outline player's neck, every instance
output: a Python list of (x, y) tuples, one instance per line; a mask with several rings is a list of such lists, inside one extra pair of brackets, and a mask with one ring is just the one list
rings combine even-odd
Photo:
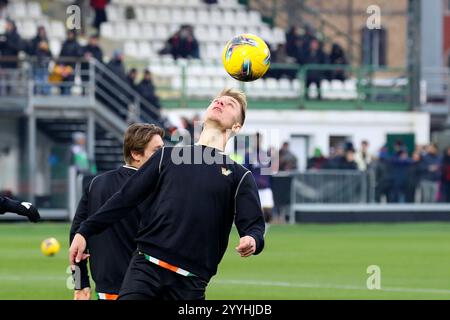
[(218, 128), (214, 126), (210, 126), (205, 124), (205, 125), (197, 143), (196, 144), (202, 145), (217, 149), (223, 151), (225, 150), (225, 146), (227, 142), (227, 136), (226, 131), (223, 131)]

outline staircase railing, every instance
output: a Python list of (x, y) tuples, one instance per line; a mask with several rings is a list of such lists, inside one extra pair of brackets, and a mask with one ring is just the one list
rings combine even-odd
[[(105, 100), (107, 105), (109, 105), (120, 114), (122, 118), (127, 119), (132, 121), (141, 120), (154, 123), (161, 125), (159, 120), (160, 116), (160, 111), (137, 92), (125, 81), (111, 71), (108, 67), (96, 60), (94, 60), (95, 76), (95, 90), (97, 97)], [(119, 98), (119, 101), (114, 100)]]

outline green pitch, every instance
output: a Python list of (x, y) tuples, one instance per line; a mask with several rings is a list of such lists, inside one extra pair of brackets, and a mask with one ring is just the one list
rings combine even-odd
[[(236, 232), (231, 235), (229, 248), (220, 266), (218, 275), (214, 277), (207, 290), (207, 299), (450, 299), (450, 224), (441, 223), (415, 224), (368, 224), (272, 226), (266, 236), (266, 249), (260, 256), (242, 259), (233, 251), (238, 242)], [(0, 223), (0, 299), (72, 299), (72, 292), (67, 287), (67, 280), (70, 276), (67, 272), (68, 224), (57, 224), (45, 223), (34, 225), (26, 223)], [(40, 241), (48, 237), (55, 237), (62, 243), (62, 249), (56, 257), (44, 257), (40, 252)], [(366, 268), (371, 265), (378, 265), (381, 271), (381, 290), (368, 290), (366, 283), (369, 276)]]

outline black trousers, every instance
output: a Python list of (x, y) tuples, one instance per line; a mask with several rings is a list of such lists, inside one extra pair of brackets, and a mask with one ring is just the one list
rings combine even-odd
[(204, 300), (206, 287), (208, 283), (207, 281), (197, 277), (187, 277), (161, 267), (146, 260), (144, 256), (137, 253), (135, 253), (131, 261), (125, 276), (119, 295), (119, 300)]

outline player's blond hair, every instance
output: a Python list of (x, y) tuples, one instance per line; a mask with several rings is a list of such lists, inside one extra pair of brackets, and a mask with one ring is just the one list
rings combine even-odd
[(226, 88), (221, 91), (217, 97), (228, 96), (229, 96), (237, 100), (241, 108), (241, 121), (240, 123), (242, 127), (245, 121), (247, 105), (247, 100), (246, 95), (242, 90), (235, 88)]

